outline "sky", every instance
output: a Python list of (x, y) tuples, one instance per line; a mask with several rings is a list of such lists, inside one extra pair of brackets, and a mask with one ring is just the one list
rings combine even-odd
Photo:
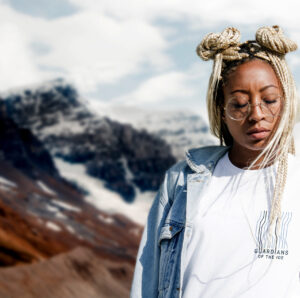
[[(83, 97), (93, 102), (97, 108), (114, 105), (123, 105), (147, 108), (170, 109), (188, 109), (205, 115), (205, 103), (206, 89), (211, 69), (213, 63), (202, 61), (196, 54), (195, 49), (203, 37), (210, 32), (219, 32), (230, 25), (239, 29), (242, 35), (241, 40), (254, 39), (257, 27), (277, 24), (283, 28), (285, 34), (300, 44), (300, 31), (299, 4), (295, 1), (267, 1), (255, 0), (251, 1), (231, 0), (226, 1), (172, 0), (49, 0), (0, 0), (0, 92), (33, 84), (40, 83), (59, 78), (63, 78), (75, 86)], [(288, 54), (287, 59), (299, 87), (300, 85), (300, 51)]]

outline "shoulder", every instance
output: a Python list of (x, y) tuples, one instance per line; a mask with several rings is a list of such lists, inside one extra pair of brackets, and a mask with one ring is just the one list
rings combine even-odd
[(186, 151), (186, 156), (185, 160), (182, 160), (173, 165), (167, 172), (167, 175), (174, 176), (178, 176), (180, 173), (192, 171), (197, 172), (194, 167), (201, 166), (205, 167), (213, 162), (215, 164), (229, 149), (229, 147), (223, 146), (205, 146), (207, 147), (193, 148)]
[(186, 167), (191, 165), (190, 164), (191, 162), (195, 164), (196, 165), (201, 165), (201, 164), (205, 165), (210, 162), (213, 161), (218, 161), (229, 149), (229, 147), (225, 146), (205, 146), (207, 147), (193, 148), (186, 151), (186, 156), (185, 160), (180, 161), (171, 167), (168, 171), (168, 172), (173, 173), (178, 173), (184, 170), (186, 170)]
[(197, 148), (191, 149), (186, 152), (186, 160), (191, 169), (198, 173), (208, 170), (212, 172), (220, 158), (228, 151), (230, 147), (224, 146), (206, 146), (208, 147)]
[(197, 173), (205, 171), (205, 170), (212, 171), (214, 167), (220, 158), (228, 151), (229, 147), (221, 146), (206, 146), (208, 147), (193, 148), (186, 151), (186, 156), (185, 160), (182, 160), (173, 165), (166, 173), (165, 178), (165, 191), (166, 189), (172, 198), (174, 191), (175, 187), (179, 186), (183, 186), (186, 182), (186, 178), (188, 174)]

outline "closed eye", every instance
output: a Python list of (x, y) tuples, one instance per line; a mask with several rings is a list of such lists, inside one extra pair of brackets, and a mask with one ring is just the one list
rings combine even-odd
[(238, 109), (245, 108), (248, 104), (249, 103), (241, 104), (235, 103), (234, 105), (233, 103), (233, 107), (236, 109)]
[(270, 104), (274, 104), (278, 102), (278, 100), (276, 99), (274, 100), (264, 100), (265, 103), (269, 105)]
[(279, 103), (281, 100), (281, 96), (277, 94), (272, 94), (265, 96), (263, 99), (264, 103), (268, 105)]

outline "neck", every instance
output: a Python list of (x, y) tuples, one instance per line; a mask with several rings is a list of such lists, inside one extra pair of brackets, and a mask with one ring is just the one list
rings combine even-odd
[[(233, 164), (237, 167), (242, 168), (249, 168), (251, 164), (251, 170), (256, 170), (260, 168), (264, 158), (264, 155), (258, 158), (259, 155), (261, 154), (262, 150), (250, 150), (246, 148), (242, 148), (239, 146), (234, 144), (230, 150), (229, 153), (229, 158), (232, 163)], [(263, 167), (267, 167), (270, 166), (274, 163), (274, 159), (272, 159)]]

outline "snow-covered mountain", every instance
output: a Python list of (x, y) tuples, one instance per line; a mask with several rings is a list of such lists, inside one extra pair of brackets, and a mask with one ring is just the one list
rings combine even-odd
[(12, 90), (1, 95), (2, 99), (0, 106), (19, 126), (32, 132), (51, 154), (56, 167), (63, 176), (86, 191), (86, 196), (96, 207), (111, 213), (121, 212), (138, 223), (144, 224), (150, 206), (166, 170), (179, 159), (184, 158), (185, 149), (216, 143), (208, 131), (208, 127), (199, 115), (186, 111), (148, 111), (135, 108), (116, 107), (108, 109), (96, 107), (89, 102), (81, 98), (74, 87), (62, 80), (55, 80), (48, 83)]
[(163, 140), (144, 131), (136, 130), (130, 125), (121, 124), (106, 117), (101, 117), (89, 110), (86, 104), (79, 96), (74, 87), (60, 80), (56, 80), (39, 86), (18, 90), (14, 90), (2, 95), (3, 100), (0, 107), (6, 109), (7, 113), (19, 126), (30, 130), (44, 145), (55, 158), (60, 158), (70, 163), (83, 165), (86, 173), (105, 182), (105, 187), (119, 194), (128, 202), (132, 202), (138, 192), (156, 191), (161, 183), (164, 173), (175, 161), (170, 148)]
[[(163, 110), (148, 110), (140, 108), (124, 106), (109, 106), (98, 108), (96, 103), (94, 108), (101, 116), (105, 115), (122, 123), (130, 123), (137, 129), (144, 129), (152, 133), (165, 140), (171, 147), (173, 155), (178, 159), (183, 159), (185, 151), (190, 148), (199, 147), (216, 144), (218, 143), (217, 139), (211, 135), (207, 124), (200, 115), (187, 110), (173, 110), (169, 111)], [(93, 107), (92, 103), (89, 104)]]
[[(198, 116), (185, 113), (137, 113), (135, 117), (131, 116), (132, 111), (119, 111), (118, 121), (109, 119), (106, 114), (101, 116), (86, 102), (79, 97), (74, 87), (60, 80), (49, 83), (10, 91), (1, 95), (0, 108), (0, 240), (1, 246), (0, 265), (12, 267), (5, 271), (0, 270), (0, 297), (10, 295), (17, 297), (29, 287), (39, 295), (34, 297), (46, 296), (50, 293), (58, 297), (83, 297), (83, 286), (88, 280), (88, 289), (92, 293), (89, 297), (97, 297), (98, 293), (104, 295), (110, 286), (114, 288), (110, 297), (119, 297), (128, 296), (134, 263), (142, 228), (151, 204), (166, 169), (176, 162), (175, 153), (177, 158), (182, 157), (183, 148), (210, 143), (207, 136), (207, 128)], [(64, 281), (63, 288), (59, 286), (63, 277)]]

